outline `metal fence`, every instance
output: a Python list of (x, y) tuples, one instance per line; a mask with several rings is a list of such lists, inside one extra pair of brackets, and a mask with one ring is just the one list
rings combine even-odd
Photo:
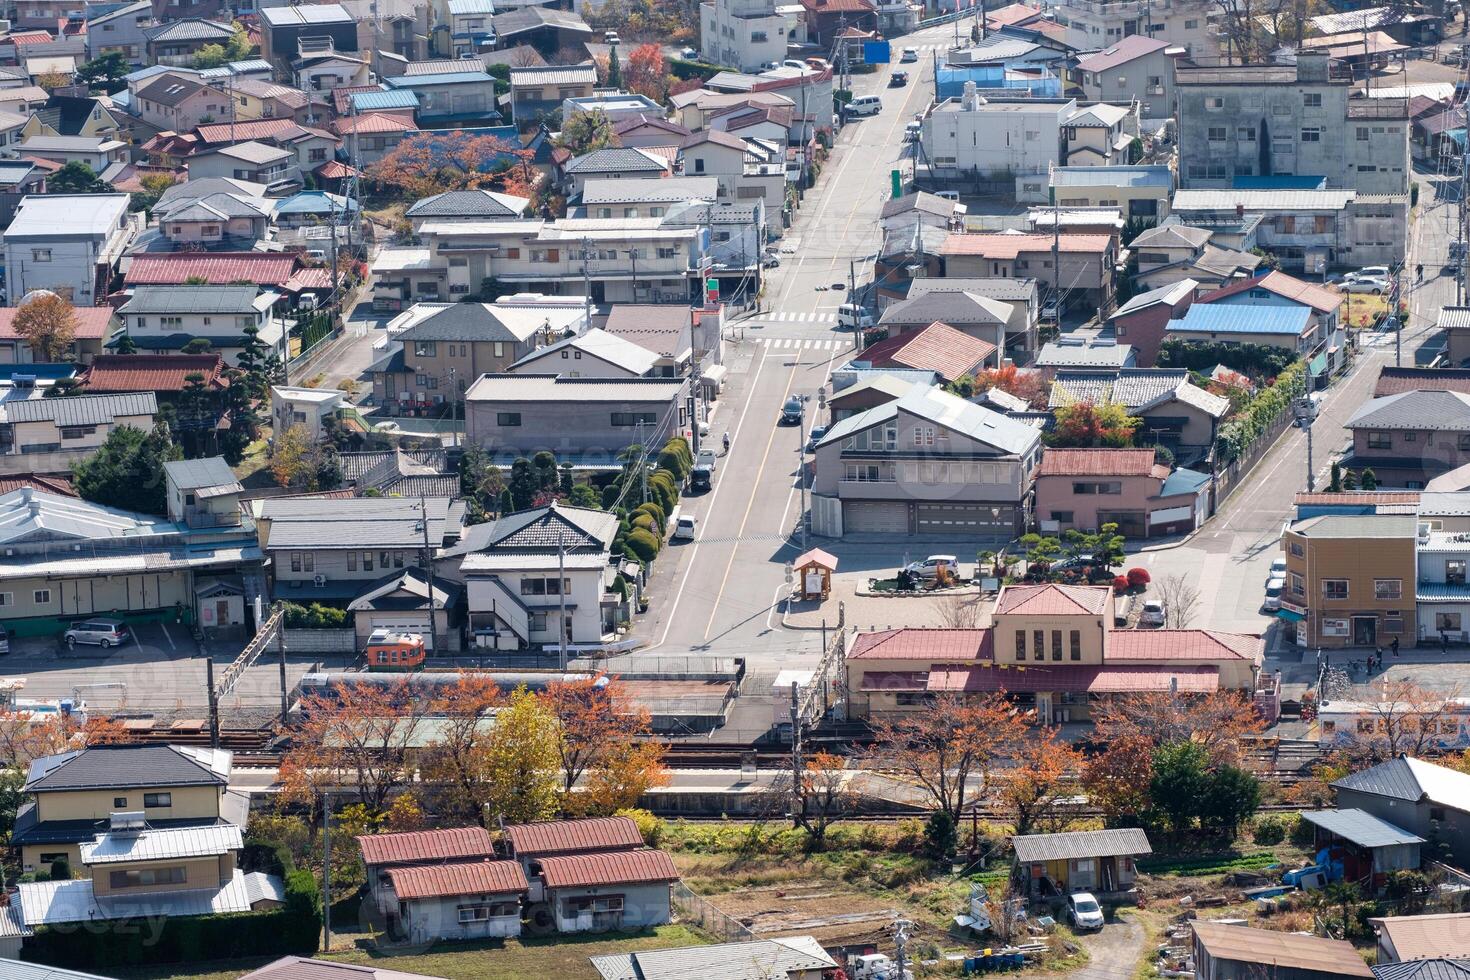
[(737, 920), (720, 910), (692, 891), (682, 881), (673, 883), (672, 894), (672, 903), (685, 923), (692, 925), (726, 942), (750, 941), (755, 938), (751, 930)]

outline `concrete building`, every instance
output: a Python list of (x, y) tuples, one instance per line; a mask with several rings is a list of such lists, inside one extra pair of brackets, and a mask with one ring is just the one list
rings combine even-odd
[(466, 440), (494, 455), (524, 455), (545, 449), (556, 452), (559, 459), (571, 462), (612, 462), (629, 445), (660, 445), (689, 423), (685, 398), (689, 382), (679, 378), (642, 378), (627, 380), (558, 377), (553, 375), (485, 375), (472, 383), (465, 395)]
[(1046, 450), (1035, 482), (1037, 523), (1042, 533), (1055, 534), (1069, 529), (1094, 530), (1110, 522), (1118, 525), (1120, 532), (1131, 539), (1192, 533), (1209, 517), (1211, 479), (1208, 474), (1154, 463), (1154, 449), (1052, 449)]
[(1049, 179), (1059, 207), (1117, 207), (1123, 211), (1125, 218), (1157, 222), (1168, 216), (1170, 203), (1174, 188), (1174, 174), (1168, 165), (1128, 165), (1124, 166), (1059, 166), (1051, 169)]
[(1179, 66), (1176, 73), (1180, 156), (1179, 181), (1183, 188), (1229, 188), (1238, 176), (1312, 175), (1325, 177), (1329, 188), (1353, 189), (1362, 194), (1402, 195), (1408, 193), (1409, 157), (1408, 100), (1391, 98), (1353, 99), (1354, 83), (1348, 74), (1337, 71), (1324, 53), (1302, 51), (1294, 65)]
[(117, 263), (142, 226), (141, 215), (130, 215), (128, 194), (50, 195), (23, 197), (13, 220), (3, 234), (5, 257), (6, 293), (9, 305), (15, 305), (30, 291), (40, 289), (50, 290), (80, 306), (98, 305), (108, 293)]
[(938, 389), (915, 385), (899, 398), (836, 422), (817, 444), (812, 493), (813, 532), (835, 538), (854, 533), (945, 535), (947, 540), (1009, 538), (1022, 532), (1029, 520), (1033, 474), (1040, 456), (1040, 431)]
[(347, 393), (338, 389), (310, 388), (273, 385), (270, 389), (270, 414), (273, 428), (276, 433), (282, 433), (295, 426), (302, 426), (308, 439), (314, 442), (322, 438), (328, 419), (333, 419), (347, 400)]
[(786, 57), (788, 44), (798, 19), (790, 10), (782, 11), (774, 0), (714, 0), (700, 4), (700, 41), (702, 57), (708, 62), (725, 65), (743, 72), (756, 72), (782, 62)]
[(1418, 632), (1414, 585), (1417, 580), (1416, 543), (1416, 518), (1412, 515), (1327, 515), (1295, 521), (1283, 533), (1282, 545), (1287, 563), (1286, 587), (1282, 592), (1280, 617), (1294, 627), (1297, 646), (1330, 648), (1383, 646), (1396, 638), (1404, 646), (1415, 646)]
[(511, 101), (513, 121), (523, 131), (531, 128), (558, 112), (564, 99), (592, 97), (596, 81), (595, 65), (581, 65), (510, 68)]
[(1080, 77), (1084, 96), (1089, 102), (1138, 102), (1142, 119), (1154, 121), (1172, 118), (1174, 114), (1174, 69), (1176, 60), (1184, 54), (1183, 48), (1158, 38), (1135, 33), (1079, 60), (1075, 70)]
[(1113, 45), (1132, 35), (1163, 38), (1184, 48), (1190, 56), (1207, 60), (1218, 58), (1221, 54), (1220, 33), (1224, 15), (1218, 6), (1203, 0), (1082, 0), (1064, 0), (1049, 8), (1050, 18), (1065, 31), (1063, 38), (1066, 44), (1075, 49), (1085, 51)]
[[(1078, 108), (1075, 99), (1039, 99), (985, 100), (973, 92), (960, 98), (943, 100), (924, 115), (921, 126), (919, 158), (936, 180), (1037, 176), (1045, 174), (1054, 166), (1064, 161), (1063, 128)], [(1045, 201), (1044, 193), (1038, 196), (1022, 195), (1023, 200)]]
[(147, 40), (145, 29), (154, 25), (151, 0), (137, 0), (102, 14), (89, 17), (87, 23), (86, 45), (89, 60), (115, 52), (122, 54), (129, 65), (140, 66), (146, 61)]

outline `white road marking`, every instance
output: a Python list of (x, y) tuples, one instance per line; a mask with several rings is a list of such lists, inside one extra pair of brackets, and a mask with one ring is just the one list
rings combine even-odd
[(171, 635), (167, 628), (166, 624), (160, 622), (160, 625), (171, 649), (176, 651), (177, 647), (171, 636)]

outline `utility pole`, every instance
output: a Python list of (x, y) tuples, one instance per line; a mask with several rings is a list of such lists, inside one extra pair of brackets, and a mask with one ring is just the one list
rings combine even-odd
[(219, 733), (219, 721), (218, 698), (214, 676), (214, 666), (212, 658), (206, 653), (205, 658), (206, 678), (208, 701), (208, 715), (210, 734), (210, 743), (212, 748), (218, 749), (220, 744)]
[(558, 588), (560, 600), (559, 605), (559, 667), (564, 674), (567, 669), (567, 638), (566, 605), (565, 570), (565, 548), (563, 532), (559, 528), (558, 535)]
[(451, 398), (451, 424), (452, 444), (453, 448), (459, 448), (458, 417), (460, 404), (459, 393), (456, 383), (456, 368), (452, 365), (449, 369), (449, 374)]
[(324, 854), (323, 877), (323, 917), (324, 937), (323, 952), (329, 951), (331, 946), (331, 924), (330, 920), (331, 896), (331, 788), (323, 790), (323, 836)]
[[(856, 306), (855, 259), (849, 262), (849, 290), (848, 301), (849, 305)], [(862, 331), (859, 315), (854, 315), (853, 346), (854, 352), (860, 352), (861, 348), (860, 338)]]
[(1050, 187), (1049, 192), (1053, 209), (1053, 234), (1052, 253), (1053, 287), (1052, 307), (1053, 311), (1053, 325), (1055, 329), (1055, 335), (1059, 335), (1060, 331), (1061, 300), (1060, 281), (1060, 263), (1059, 230), (1060, 226), (1059, 205), (1055, 187)]
[(582, 242), (583, 276), (584, 282), (584, 331), (591, 328), (591, 306), (592, 305), (590, 279), (591, 241), (590, 237), (583, 237)]
[(436, 606), (434, 572), (433, 567), (433, 554), (431, 549), (428, 529), (429, 521), (425, 497), (421, 495), (420, 504), (424, 554), (424, 564), (426, 575), (430, 616), (430, 643), (435, 649), (439, 649), (436, 634), (436, 621), (435, 612)]
[(805, 429), (804, 408), (809, 396), (801, 395), (800, 398), (803, 404), (803, 408), (798, 420), (796, 430), (798, 434), (797, 454), (798, 464), (797, 476), (801, 494), (800, 499), (799, 522), (801, 533), (801, 545), (803, 552), (807, 549), (807, 489), (805, 467)]
[(802, 738), (802, 720), (800, 716), (799, 695), (799, 684), (793, 680), (790, 690), (790, 706), (789, 710), (792, 732), (791, 766), (792, 770), (792, 814), (793, 826), (800, 826), (805, 818), (806, 806), (803, 785)]
[(1315, 490), (1315, 469), (1313, 459), (1313, 446), (1312, 427), (1315, 420), (1317, 410), (1316, 405), (1309, 391), (1294, 404), (1294, 412), (1297, 423), (1306, 432), (1307, 463), (1306, 485), (1309, 493)]

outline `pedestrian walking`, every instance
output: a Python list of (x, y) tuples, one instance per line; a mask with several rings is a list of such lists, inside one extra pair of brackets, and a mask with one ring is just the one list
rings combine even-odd
[(1447, 654), (1448, 650), (1448, 636), (1447, 631), (1442, 629), (1440, 632), (1441, 646), (1441, 650), (1442, 654)]
[(1396, 659), (1400, 656), (1399, 649), (1400, 643), (1399, 639), (1396, 637), (1392, 639), (1390, 646), (1393, 655)]

